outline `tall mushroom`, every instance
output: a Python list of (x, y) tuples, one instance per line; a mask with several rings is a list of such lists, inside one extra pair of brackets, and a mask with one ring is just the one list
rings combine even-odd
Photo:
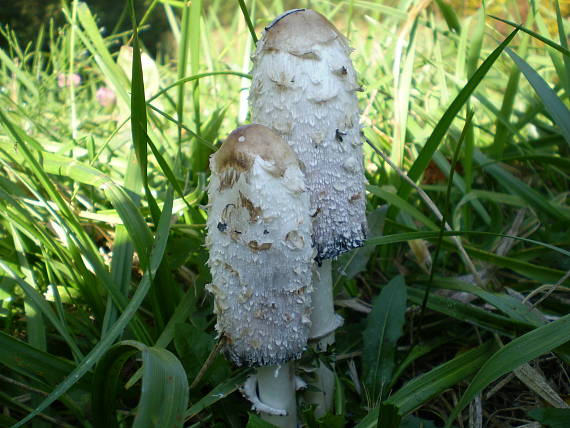
[[(356, 91), (360, 90), (356, 74), (349, 56), (351, 50), (345, 37), (322, 14), (306, 9), (294, 9), (283, 14), (267, 27), (253, 58), (254, 64), (250, 98), (253, 121), (271, 127), (293, 148), (304, 168), (306, 184), (310, 194), (313, 223), (312, 242), (317, 251), (316, 260), (320, 267), (314, 285), (311, 339), (319, 339), (318, 347), (325, 350), (334, 340), (334, 331), (342, 321), (334, 312), (331, 282), (330, 259), (362, 245), (366, 237), (365, 199), (362, 143), (360, 134), (359, 113)], [(335, 376), (323, 366), (320, 370), (318, 387), (323, 391), (321, 397), (312, 397), (312, 401), (318, 403), (317, 413), (321, 414), (330, 408)]]
[[(228, 354), (235, 364), (259, 367), (256, 380), (259, 397), (253, 397), (255, 409), (275, 414), (270, 421), (279, 426), (296, 426), (295, 379), (293, 369), (289, 361), (300, 357), (306, 346), (310, 328), (312, 258), (314, 256), (310, 238), (309, 195), (305, 190), (304, 179), (295, 153), (276, 133), (261, 125), (247, 125), (233, 131), (218, 151), (211, 157), (210, 166), (212, 174), (208, 190), (209, 199), (207, 244), (210, 254), (208, 262), (212, 275), (212, 282), (207, 288), (215, 295), (216, 330), (226, 338)], [(256, 389), (251, 380), (246, 385), (246, 389)]]

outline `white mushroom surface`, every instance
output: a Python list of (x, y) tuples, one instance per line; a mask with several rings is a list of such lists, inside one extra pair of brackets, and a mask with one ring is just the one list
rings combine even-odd
[(208, 263), (212, 274), (212, 282), (207, 289), (214, 294), (218, 332), (226, 337), (228, 354), (236, 364), (254, 366), (277, 365), (300, 356), (306, 346), (310, 326), (312, 261), (314, 256), (310, 237), (309, 196), (305, 189), (304, 178), (294, 152), (275, 132), (261, 125), (248, 125), (236, 129), (210, 159), (211, 179), (208, 190), (209, 199), (207, 228), (208, 234), (206, 242), (210, 252)]
[(296, 9), (283, 14), (267, 27), (253, 58), (254, 64), (250, 100), (253, 121), (274, 129), (295, 151), (304, 169), (305, 181), (311, 197), (311, 212), (313, 219), (313, 244), (317, 250), (317, 261), (331, 258), (362, 245), (366, 237), (365, 198), (363, 156), (356, 91), (360, 90), (356, 74), (349, 56), (351, 50), (345, 37), (321, 14), (307, 9)]

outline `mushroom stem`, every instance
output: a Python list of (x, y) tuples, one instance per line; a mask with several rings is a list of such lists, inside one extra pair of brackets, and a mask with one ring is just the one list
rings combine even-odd
[[(329, 347), (335, 342), (335, 330), (342, 325), (343, 320), (334, 310), (331, 260), (323, 260), (322, 265), (317, 268), (314, 274), (312, 299), (313, 307), (311, 315), (312, 324), (310, 334), (310, 339), (312, 342), (312, 347), (318, 352), (326, 352)], [(332, 409), (335, 383), (335, 376), (334, 371), (320, 362), (316, 372), (316, 381), (314, 385), (319, 391), (307, 391), (305, 394), (305, 400), (310, 403), (316, 405), (315, 416), (320, 417)], [(330, 365), (334, 368), (334, 364)]]
[(290, 361), (279, 366), (271, 366), (259, 367), (257, 370), (257, 390), (260, 401), (264, 404), (273, 408), (282, 409), (286, 411), (286, 415), (273, 415), (265, 413), (261, 413), (261, 418), (279, 427), (286, 428), (295, 428), (297, 425), (297, 417), (295, 393), (296, 393), (296, 385), (294, 363)]

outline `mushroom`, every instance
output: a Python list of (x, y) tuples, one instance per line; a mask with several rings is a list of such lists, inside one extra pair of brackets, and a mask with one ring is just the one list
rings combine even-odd
[[(300, 357), (306, 346), (310, 328), (312, 260), (314, 256), (310, 238), (309, 195), (305, 190), (304, 179), (295, 152), (275, 133), (262, 125), (247, 125), (234, 130), (210, 160), (211, 178), (208, 190), (209, 199), (206, 243), (210, 253), (208, 262), (212, 275), (212, 283), (206, 287), (215, 296), (216, 330), (226, 338), (226, 349), (232, 361), (238, 365), (263, 366), (257, 373), (257, 387), (260, 396), (253, 399), (256, 410), (282, 415), (286, 413), (292, 422), (288, 425), (273, 421), (282, 426), (295, 426), (296, 421), (294, 373), (289, 361)], [(254, 391), (251, 380), (246, 386), (245, 391)], [(286, 383), (276, 387), (274, 377)]]
[(253, 121), (274, 129), (293, 149), (304, 166), (305, 181), (310, 193), (313, 218), (313, 243), (317, 250), (316, 260), (330, 259), (354, 248), (362, 246), (366, 236), (363, 154), (360, 132), (358, 101), (355, 92), (360, 90), (356, 74), (349, 56), (351, 50), (345, 37), (321, 14), (307, 9), (296, 9), (284, 13), (267, 27), (253, 58), (254, 66), (250, 97)]
[[(249, 97), (253, 121), (272, 128), (293, 148), (304, 168), (306, 186), (310, 194), (313, 227), (312, 242), (317, 251), (316, 260), (319, 267), (314, 283), (311, 339), (318, 340), (316, 348), (323, 351), (334, 342), (334, 330), (342, 323), (342, 319), (334, 313), (330, 259), (364, 244), (367, 229), (365, 213), (365, 183), (357, 91), (361, 90), (349, 55), (351, 50), (345, 37), (323, 15), (308, 9), (294, 9), (281, 15), (266, 28), (253, 57), (253, 77)], [(331, 407), (334, 387), (334, 374), (323, 365), (317, 372), (319, 394), (310, 393), (309, 401), (317, 404), (316, 415), (321, 415)]]

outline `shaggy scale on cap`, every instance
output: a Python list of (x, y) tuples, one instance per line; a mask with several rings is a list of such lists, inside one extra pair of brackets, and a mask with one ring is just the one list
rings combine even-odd
[(310, 327), (312, 261), (314, 254), (310, 239), (309, 194), (305, 191), (304, 178), (294, 152), (275, 132), (261, 125), (247, 125), (232, 132), (222, 146), (210, 159), (211, 179), (208, 190), (209, 199), (206, 243), (210, 251), (209, 263), (213, 282), (206, 288), (215, 295), (216, 329), (227, 338), (227, 351), (235, 364), (253, 366), (278, 365), (292, 359), (299, 358), (306, 346)]
[(250, 99), (253, 121), (274, 129), (293, 149), (297, 155), (305, 173), (305, 182), (310, 193), (313, 222), (312, 242), (317, 251), (316, 261), (333, 258), (353, 248), (362, 246), (366, 236), (365, 197), (362, 143), (360, 138), (359, 109), (355, 92), (359, 90), (356, 73), (349, 56), (351, 50), (345, 37), (321, 14), (308, 9), (296, 9), (283, 14), (267, 27), (253, 58), (254, 65)]

